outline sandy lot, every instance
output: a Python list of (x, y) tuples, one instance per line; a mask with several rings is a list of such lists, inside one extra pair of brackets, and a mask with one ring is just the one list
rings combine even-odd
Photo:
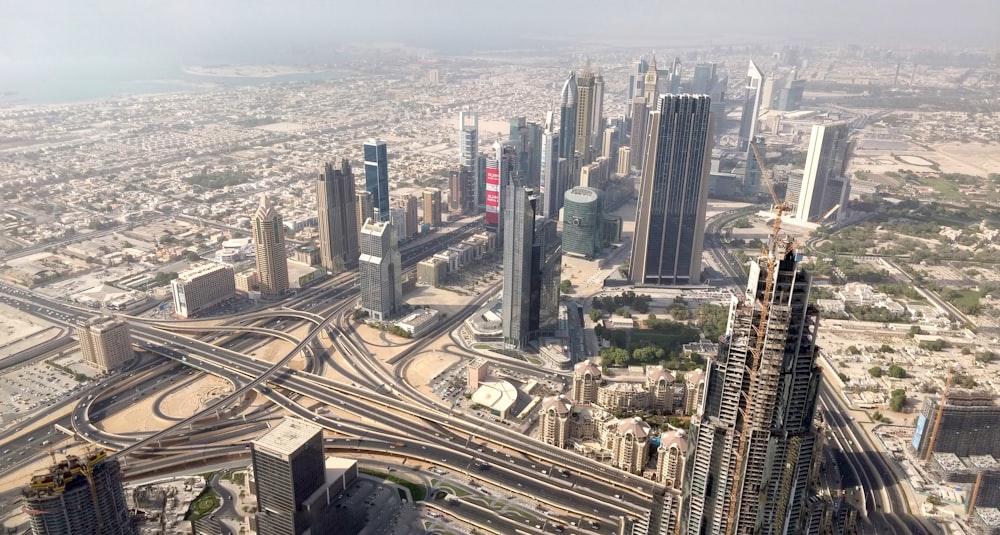
[[(122, 434), (136, 432), (149, 432), (162, 430), (172, 423), (155, 416), (152, 409), (154, 401), (159, 395), (154, 395), (141, 400), (127, 409), (118, 412), (96, 424), (96, 426), (110, 433)], [(170, 401), (163, 404), (164, 408), (177, 404), (176, 395), (170, 397)], [(171, 407), (171, 415), (177, 407)]]
[(415, 357), (406, 369), (405, 380), (410, 384), (416, 387), (423, 393), (427, 395), (433, 395), (427, 385), (438, 373), (461, 360), (459, 356), (447, 354), (439, 351), (430, 350)]
[[(166, 416), (178, 418), (186, 418), (195, 414), (210, 400), (215, 399), (232, 392), (232, 385), (227, 381), (221, 378), (213, 376), (206, 376), (174, 392), (164, 399), (160, 407)], [(119, 423), (113, 419), (130, 412), (125, 411), (103, 422), (110, 431), (110, 425)]]
[[(23, 313), (17, 309), (0, 303), (0, 346), (4, 346), (12, 341), (25, 337), (38, 332), (51, 325), (38, 319), (33, 316)], [(0, 356), (4, 356), (1, 352)]]

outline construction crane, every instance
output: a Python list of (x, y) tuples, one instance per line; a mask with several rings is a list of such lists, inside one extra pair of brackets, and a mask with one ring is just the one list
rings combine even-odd
[[(750, 146), (774, 204), (774, 221), (768, 243), (761, 252), (767, 264), (767, 271), (764, 292), (760, 304), (759, 323), (756, 330), (756, 341), (751, 353), (751, 363), (747, 370), (750, 380), (745, 407), (742, 411), (744, 429), (740, 430), (735, 466), (738, 475), (742, 470), (748, 442), (749, 434), (745, 428), (749, 425), (747, 412), (753, 407), (753, 398), (758, 385), (758, 367), (760, 366), (767, 326), (775, 276), (776, 261), (775, 256), (781, 228), (782, 216), (787, 208), (786, 200), (779, 200), (770, 175), (765, 167), (763, 158), (752, 141)], [(728, 519), (725, 530), (726, 535), (733, 535), (736, 531), (736, 513), (739, 505), (738, 490), (740, 486), (733, 481), (728, 510)], [(788, 248), (794, 247), (794, 243), (789, 243)]]
[(928, 439), (927, 448), (924, 457), (924, 461), (930, 461), (935, 443), (943, 417), (944, 410), (951, 387), (953, 375), (952, 370), (949, 368), (945, 384), (936, 414), (934, 424)]

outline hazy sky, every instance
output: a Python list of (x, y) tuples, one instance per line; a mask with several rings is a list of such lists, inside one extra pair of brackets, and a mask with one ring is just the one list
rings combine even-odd
[[(32, 0), (0, 0), (0, 64), (34, 64), (72, 59), (166, 58), (188, 63), (220, 61), (263, 61), (300, 52), (322, 52), (342, 42), (398, 42), (440, 48), (449, 53), (478, 48), (515, 48), (526, 39), (584, 40), (589, 36), (638, 36), (648, 42), (629, 41), (636, 46), (660, 47), (679, 42), (713, 44), (807, 40), (814, 43), (907, 44), (1000, 47), (1000, 0), (610, 0), (603, 2), (592, 0), (351, 0)], [(614, 38), (596, 37), (603, 43)]]

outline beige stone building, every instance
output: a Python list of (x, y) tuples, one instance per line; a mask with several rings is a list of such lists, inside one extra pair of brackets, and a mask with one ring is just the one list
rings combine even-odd
[(700, 410), (704, 396), (706, 384), (706, 376), (703, 370), (695, 370), (685, 374), (685, 387), (686, 391), (684, 403), (686, 414), (693, 415)]
[(602, 440), (605, 449), (611, 452), (611, 461), (613, 466), (632, 473), (641, 473), (644, 469), (649, 452), (649, 434), (651, 429), (648, 423), (637, 417), (608, 421), (605, 425)]
[(110, 316), (101, 316), (88, 321), (86, 325), (77, 327), (77, 332), (84, 360), (90, 365), (105, 372), (115, 369), (132, 360), (134, 356), (130, 334), (127, 324), (123, 321)]
[(571, 394), (571, 398), (574, 403), (596, 403), (598, 396), (598, 389), (601, 383), (602, 375), (600, 368), (590, 360), (578, 363), (574, 368), (573, 379)]
[(171, 287), (175, 313), (179, 316), (187, 318), (235, 296), (236, 289), (234, 269), (229, 265), (213, 263), (193, 267), (178, 274), (178, 278), (171, 281)]
[(670, 488), (682, 489), (688, 446), (687, 433), (682, 429), (671, 429), (660, 436), (660, 445), (657, 452), (656, 481)]

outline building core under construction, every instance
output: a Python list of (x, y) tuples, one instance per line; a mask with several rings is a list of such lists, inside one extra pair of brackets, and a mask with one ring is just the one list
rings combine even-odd
[(1000, 407), (997, 403), (995, 395), (979, 392), (952, 391), (948, 394), (943, 409), (939, 398), (928, 399), (918, 417), (912, 445), (919, 457), (924, 458), (929, 447), (935, 453), (952, 453), (959, 457), (987, 455), (1000, 459)]
[(704, 400), (692, 423), (685, 493), (689, 495), (683, 533), (690, 535), (753, 534), (757, 535), (807, 533), (805, 513), (809, 491), (809, 474), (815, 447), (814, 414), (821, 373), (815, 363), (818, 350), (815, 345), (818, 323), (817, 310), (808, 304), (811, 281), (809, 274), (798, 267), (798, 260), (792, 247), (779, 248), (752, 264), (745, 295), (733, 298), (727, 335), (716, 359), (709, 363)]
[(85, 535), (134, 535), (136, 531), (132, 523), (122, 487), (120, 466), (117, 460), (108, 457), (104, 450), (90, 451), (82, 457), (70, 455), (64, 460), (53, 465), (46, 474), (34, 476), (29, 485), (22, 489), (23, 503), (23, 512), (28, 515), (32, 535), (62, 534)]

